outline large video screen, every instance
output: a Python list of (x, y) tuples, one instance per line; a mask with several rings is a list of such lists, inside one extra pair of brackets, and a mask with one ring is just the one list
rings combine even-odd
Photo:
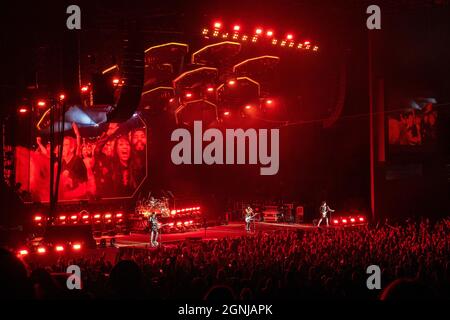
[[(61, 160), (53, 163), (55, 175), (58, 170), (58, 164), (61, 163), (58, 191), (58, 199), (63, 201), (82, 200), (94, 200), (132, 197), (147, 176), (147, 128), (140, 117), (134, 117), (125, 123), (107, 123), (102, 129), (90, 127), (78, 127), (74, 122), (71, 129), (65, 131), (62, 145)], [(51, 149), (48, 135), (37, 133), (34, 149), (21, 146), (17, 146), (15, 152), (15, 177), (25, 202), (48, 202), (50, 198), (50, 158)], [(56, 160), (58, 159), (60, 145), (55, 145), (54, 152)]]
[(394, 146), (429, 146), (435, 144), (437, 141), (437, 121), (438, 115), (433, 104), (429, 102), (422, 105), (417, 104), (418, 107), (406, 109), (400, 112), (393, 113), (388, 116), (389, 132), (389, 145)]

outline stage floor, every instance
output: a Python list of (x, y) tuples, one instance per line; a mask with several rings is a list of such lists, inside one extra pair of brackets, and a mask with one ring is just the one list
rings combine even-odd
[[(245, 232), (245, 223), (241, 222), (233, 222), (226, 225), (210, 227), (203, 229), (181, 233), (161, 234), (161, 242), (165, 244), (175, 243), (190, 238), (194, 238), (198, 240), (215, 240), (227, 237), (229, 238), (245, 236), (254, 234), (254, 232)], [(149, 234), (135, 233), (128, 235), (119, 235), (115, 236), (116, 242), (116, 247), (128, 247), (145, 248), (149, 246)], [(256, 222), (255, 225), (255, 232), (269, 232), (280, 230), (309, 230), (316, 228), (310, 224), (297, 224), (275, 223)]]

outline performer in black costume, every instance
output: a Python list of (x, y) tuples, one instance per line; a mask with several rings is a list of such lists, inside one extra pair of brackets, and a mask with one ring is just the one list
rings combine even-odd
[(331, 209), (327, 204), (325, 201), (323, 201), (319, 209), (320, 213), (321, 213), (321, 217), (317, 226), (319, 227), (323, 219), (326, 219), (326, 223), (328, 227), (329, 225), (329, 221), (328, 214), (329, 212), (333, 212), (336, 210)]

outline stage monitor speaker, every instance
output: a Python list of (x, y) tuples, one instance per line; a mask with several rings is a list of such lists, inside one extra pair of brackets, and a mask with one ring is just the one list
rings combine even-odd
[(121, 79), (123, 82), (118, 100), (116, 105), (107, 117), (109, 122), (120, 122), (128, 120), (135, 112), (139, 105), (141, 97), (144, 80), (144, 63), (145, 57), (141, 31), (139, 32), (138, 24), (134, 22), (128, 25), (128, 30), (127, 35), (123, 40), (123, 61), (120, 69), (121, 73)]
[(61, 226), (48, 226), (44, 234), (44, 240), (51, 243), (55, 244), (59, 243), (63, 244), (69, 242), (79, 242), (83, 243), (86, 248), (96, 249), (96, 244), (95, 240), (93, 236), (92, 225), (63, 225)]

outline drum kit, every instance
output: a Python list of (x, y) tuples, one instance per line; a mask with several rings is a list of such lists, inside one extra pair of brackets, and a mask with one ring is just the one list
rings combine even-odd
[(137, 201), (135, 209), (135, 213), (148, 219), (151, 214), (155, 212), (157, 214), (163, 217), (169, 217), (170, 215), (169, 202), (169, 198), (165, 197), (161, 197), (159, 200), (149, 195), (147, 198), (141, 199)]

